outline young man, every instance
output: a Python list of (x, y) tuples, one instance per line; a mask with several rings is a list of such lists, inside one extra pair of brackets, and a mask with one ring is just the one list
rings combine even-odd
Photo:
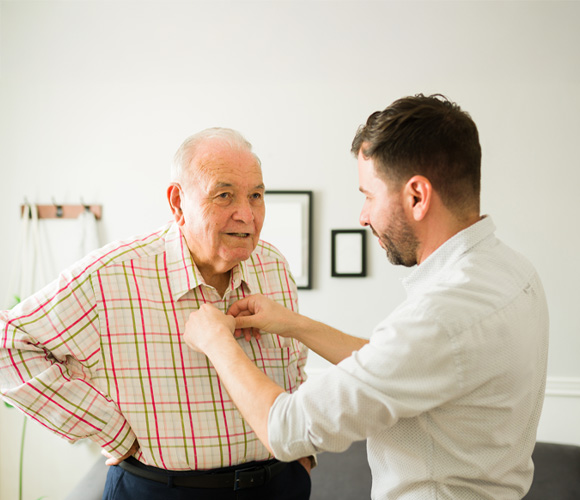
[[(282, 461), (322, 451), (343, 451), (354, 441), (367, 439), (369, 461), (373, 478), (372, 499), (436, 500), (520, 499), (530, 487), (533, 471), (531, 457), (544, 395), (548, 341), (548, 311), (540, 279), (529, 262), (495, 238), (492, 217), (479, 215), (481, 150), (476, 126), (468, 114), (442, 96), (416, 96), (399, 99), (383, 111), (372, 114), (353, 140), (352, 151), (358, 159), (359, 187), (365, 198), (359, 221), (370, 228), (393, 265), (416, 266), (404, 283), (408, 298), (376, 327), (369, 341), (354, 337), (285, 309), (262, 296), (251, 296), (231, 306), (228, 316), (208, 305), (191, 314), (184, 334), (188, 345), (207, 354), (232, 398), (264, 444)], [(234, 334), (250, 338), (263, 330), (299, 340), (336, 365), (290, 395), (250, 364)]]

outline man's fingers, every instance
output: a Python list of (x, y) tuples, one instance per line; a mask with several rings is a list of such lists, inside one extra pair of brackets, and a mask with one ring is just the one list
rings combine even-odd
[(139, 445), (137, 440), (135, 439), (130, 449), (124, 456), (120, 458), (116, 458), (104, 449), (101, 449), (101, 454), (107, 458), (105, 465), (110, 466), (119, 465), (122, 461), (131, 456), (139, 449)]
[(264, 319), (260, 317), (261, 311), (259, 308), (259, 299), (260, 295), (255, 295), (247, 297), (236, 302), (228, 309), (227, 314), (235, 319), (235, 336), (238, 338), (243, 335), (246, 341), (250, 341), (252, 337), (258, 340), (261, 338), (260, 329), (258, 326)]
[(244, 334), (245, 340), (249, 342), (252, 338), (256, 338), (254, 339), (259, 340), (261, 339), (261, 334), (259, 329), (253, 328), (248, 328), (243, 330)]
[(239, 338), (243, 336), (246, 341), (250, 341), (252, 338), (256, 338), (256, 340), (260, 340), (261, 336), (260, 330), (256, 328), (252, 328), (248, 327), (249, 328), (236, 328), (234, 334), (235, 338)]
[(236, 330), (243, 330), (247, 329), (252, 328), (254, 323), (255, 319), (251, 316), (240, 315), (240, 316), (235, 317), (235, 326)]
[(309, 475), (311, 474), (312, 464), (310, 457), (303, 457), (296, 460), (305, 468)]
[(103, 449), (101, 449), (101, 454), (108, 459), (104, 463), (108, 466), (117, 465), (122, 461), (114, 457), (109, 453)]
[(249, 310), (251, 298), (253, 297), (249, 296), (238, 301), (231, 305), (226, 314), (236, 317), (243, 313), (249, 313), (251, 314)]

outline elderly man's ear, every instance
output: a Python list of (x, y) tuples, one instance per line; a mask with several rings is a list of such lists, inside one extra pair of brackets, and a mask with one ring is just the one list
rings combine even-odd
[(176, 222), (180, 226), (184, 224), (184, 216), (181, 207), (182, 202), (181, 189), (179, 184), (174, 183), (169, 186), (167, 190), (167, 196), (171, 211)]

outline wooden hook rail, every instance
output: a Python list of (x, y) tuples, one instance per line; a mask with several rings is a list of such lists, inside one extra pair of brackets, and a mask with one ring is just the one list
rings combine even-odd
[[(70, 219), (77, 218), (81, 213), (87, 209), (92, 212), (97, 220), (101, 219), (102, 213), (102, 205), (88, 205), (78, 204), (60, 205), (56, 204), (46, 205), (37, 205), (31, 204), (32, 210), (36, 207), (39, 220), (40, 219)], [(27, 205), (23, 204), (21, 207), (21, 216), (27, 211)]]

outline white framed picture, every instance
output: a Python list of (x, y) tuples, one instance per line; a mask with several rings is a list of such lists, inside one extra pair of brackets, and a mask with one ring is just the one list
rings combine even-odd
[(288, 261), (293, 276), (299, 289), (312, 289), (312, 281), (311, 263), (312, 255), (312, 191), (265, 191), (266, 216), (261, 234), (261, 239), (272, 244), (279, 249)]
[(367, 231), (363, 229), (346, 229), (342, 230), (331, 230), (331, 277), (366, 277), (366, 235)]

